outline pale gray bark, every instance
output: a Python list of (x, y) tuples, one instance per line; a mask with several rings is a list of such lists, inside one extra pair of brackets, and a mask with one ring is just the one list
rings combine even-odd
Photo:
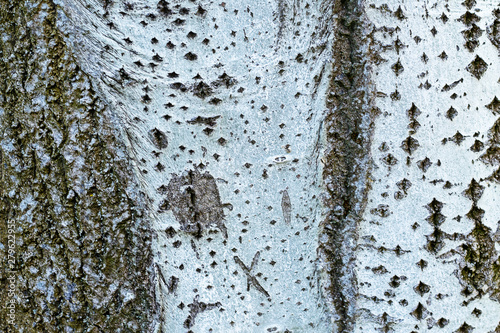
[(499, 330), (500, 311), (499, 238), (500, 223), (498, 163), (498, 112), (492, 103), (499, 94), (499, 51), (495, 31), (500, 23), (498, 3), (487, 1), (401, 3), (395, 0), (385, 6), (383, 1), (370, 1), (365, 6), (368, 18), (374, 23), (373, 38), (380, 44), (380, 60), (371, 71), (378, 95), (373, 104), (380, 109), (381, 115), (376, 119), (371, 151), (374, 169), (370, 176), (371, 190), (368, 196), (368, 204), (359, 227), (359, 244), (356, 252), (359, 293), (356, 306), (365, 314), (356, 322), (356, 329), (372, 331), (378, 329), (400, 332), (440, 330), (451, 332), (494, 332)]

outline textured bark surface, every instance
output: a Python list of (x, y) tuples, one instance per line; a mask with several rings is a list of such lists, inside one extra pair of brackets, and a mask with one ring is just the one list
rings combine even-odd
[[(500, 211), (498, 207), (500, 150), (499, 100), (500, 10), (493, 1), (436, 2), (356, 1), (245, 0), (222, 2), (183, 0), (103, 0), (0, 0), (0, 180), (1, 287), (16, 279), (16, 332), (387, 332), (500, 332)], [(10, 267), (8, 239), (14, 224), (16, 265)], [(9, 310), (0, 311), (0, 328), (7, 332)], [(2, 292), (3, 305), (10, 300), (9, 293)]]
[(368, 1), (365, 5), (367, 16), (374, 25), (373, 37), (380, 49), (378, 62), (371, 71), (377, 92), (374, 104), (382, 113), (376, 120), (371, 150), (373, 166), (368, 204), (359, 227), (359, 244), (356, 253), (359, 295), (357, 299), (359, 318), (356, 323), (356, 330), (370, 331), (421, 332), (435, 331), (458, 332), (493, 332), (499, 328), (500, 247), (498, 235), (500, 228), (498, 161), (498, 126), (499, 64), (499, 53), (495, 30), (498, 25), (498, 4), (492, 1), (418, 2), (407, 4), (397, 1)]
[[(0, 197), (0, 233), (2, 237), (1, 259), (2, 307), (8, 300), (4, 287), (14, 275), (16, 288), (15, 327), (8, 323), (7, 311), (1, 311), (0, 330), (16, 332), (126, 332), (149, 331), (153, 308), (150, 233), (141, 205), (142, 199), (127, 159), (124, 145), (118, 141), (113, 117), (91, 80), (81, 69), (57, 28), (57, 12), (55, 4), (50, 1), (1, 1), (0, 6), (1, 57), (0, 70), (0, 153), (2, 157)], [(9, 220), (14, 226), (16, 239), (14, 267), (9, 267), (5, 259), (8, 255), (7, 241)]]
[(329, 209), (326, 219), (322, 223), (322, 237), (319, 250), (324, 262), (328, 263), (326, 271), (327, 275), (326, 280), (330, 297), (329, 301), (334, 305), (336, 330), (340, 332), (353, 330), (357, 310), (355, 300), (358, 291), (355, 271), (355, 251), (358, 239), (357, 229), (363, 212), (366, 206), (366, 194), (369, 189), (367, 177), (371, 169), (371, 164), (369, 152), (374, 120), (378, 113), (377, 109), (372, 107), (373, 91), (369, 70), (373, 55), (371, 47), (370, 24), (366, 19), (361, 1), (337, 1), (330, 7), (337, 22), (333, 36), (332, 57), (333, 67), (329, 82), (329, 86), (326, 104), (328, 112), (325, 118), (326, 149), (322, 158), (324, 162), (323, 179), (328, 195), (325, 203)]
[[(324, 297), (321, 276), (323, 272), (317, 252), (320, 224), (327, 209), (319, 199), (322, 193), (321, 176), (322, 135), (331, 58), (333, 14), (326, 3), (243, 1), (228, 3), (201, 2), (108, 4), (104, 7), (92, 2), (80, 3), (60, 2), (68, 17), (62, 28), (79, 53), (82, 67), (93, 76), (103, 78), (100, 85), (110, 103), (122, 119), (126, 141), (133, 158), (141, 185), (147, 195), (154, 236), (153, 243), (160, 322), (157, 329), (165, 332), (206, 331), (333, 331), (331, 307)], [(102, 27), (90, 35), (92, 23)]]

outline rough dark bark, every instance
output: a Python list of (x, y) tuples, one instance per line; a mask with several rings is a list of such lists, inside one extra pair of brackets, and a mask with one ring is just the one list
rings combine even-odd
[[(123, 146), (117, 141), (112, 116), (88, 77), (80, 68), (58, 31), (55, 5), (50, 1), (23, 1), (0, 1), (0, 122), (1, 143), (0, 232), (2, 244), (7, 244), (8, 222), (15, 225), (15, 266), (10, 268), (3, 259), (0, 279), (4, 290), (8, 279), (14, 276), (16, 289), (15, 324), (11, 325), (7, 311), (0, 311), (0, 330), (18, 332), (147, 332), (153, 318), (154, 301), (152, 293), (150, 233), (143, 211), (143, 200), (134, 181)], [(7, 248), (3, 247), (0, 255), (2, 259), (8, 257)], [(8, 293), (1, 292), (3, 305), (8, 301)]]
[(371, 105), (373, 88), (370, 79), (368, 69), (372, 61), (369, 48), (370, 42), (369, 30), (370, 26), (365, 17), (361, 1), (336, 1), (327, 15), (337, 17), (332, 50), (333, 58), (333, 65), (327, 99), (328, 114), (325, 120), (327, 149), (323, 158), (324, 164), (323, 177), (330, 196), (327, 200), (327, 205), (330, 209), (330, 213), (324, 222), (323, 231), (328, 236), (327, 241), (322, 243), (319, 250), (329, 264), (328, 276), (331, 281), (329, 292), (332, 296), (338, 318), (336, 321), (338, 332), (349, 332), (353, 330), (356, 309), (354, 300), (357, 294), (356, 279), (354, 271), (355, 257), (355, 250), (357, 243), (357, 228), (366, 205), (366, 194), (369, 189), (367, 178), (370, 168), (369, 153), (373, 121), (377, 114), (376, 109)]

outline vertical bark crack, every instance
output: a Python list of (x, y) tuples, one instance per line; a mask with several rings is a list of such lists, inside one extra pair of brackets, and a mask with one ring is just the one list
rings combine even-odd
[(370, 80), (367, 74), (366, 65), (369, 60), (369, 55), (364, 49), (368, 43), (367, 26), (361, 2), (357, 1), (340, 0), (335, 2), (332, 14), (337, 17), (333, 40), (333, 68), (330, 80), (327, 100), (328, 114), (325, 120), (327, 151), (325, 152), (323, 177), (329, 196), (326, 202), (331, 211), (323, 223), (323, 232), (327, 237), (327, 241), (320, 243), (320, 254), (325, 262), (328, 282), (327, 292), (331, 298), (337, 315), (336, 323), (338, 332), (349, 332), (353, 331), (355, 309), (356, 283), (354, 272), (354, 251), (357, 239), (356, 229), (364, 208), (368, 186), (366, 179), (369, 168), (369, 157), (371, 130), (376, 112), (370, 105)]

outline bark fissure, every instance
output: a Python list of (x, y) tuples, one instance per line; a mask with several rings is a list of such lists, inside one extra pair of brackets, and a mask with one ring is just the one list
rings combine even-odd
[[(90, 79), (78, 66), (57, 27), (57, 7), (52, 1), (10, 1), (0, 3), (0, 25), (2, 33), (0, 44), (0, 82), (2, 94), (0, 100), (2, 185), (0, 207), (2, 244), (6, 244), (7, 228), (9, 221), (15, 224), (16, 244), (15, 248), (16, 264), (12, 271), (2, 260), (1, 282), (3, 287), (12, 275), (16, 281), (16, 300), (15, 325), (7, 320), (7, 312), (1, 311), (0, 330), (12, 329), (21, 332), (61, 332), (118, 331), (127, 332), (148, 331), (153, 319), (153, 295), (150, 278), (151, 254), (149, 250), (150, 237), (146, 221), (142, 218), (144, 205), (136, 190), (135, 182), (127, 161), (118, 155), (125, 150), (116, 139), (116, 130), (110, 127), (109, 110), (93, 87)], [(2, 301), (7, 301), (7, 295), (2, 292)], [(5, 152), (9, 152), (9, 159), (4, 159)], [(145, 313), (141, 308), (150, 308)]]
[(333, 66), (327, 98), (327, 105), (329, 112), (325, 120), (326, 141), (328, 145), (324, 158), (325, 162), (323, 176), (329, 195), (326, 203), (331, 210), (323, 225), (323, 231), (328, 237), (328, 241), (320, 245), (320, 251), (328, 263), (327, 273), (330, 280), (329, 291), (338, 317), (336, 320), (338, 332), (349, 332), (353, 330), (355, 315), (356, 278), (353, 271), (354, 251), (357, 240), (356, 229), (364, 209), (364, 202), (368, 188), (367, 180), (369, 165), (369, 156), (371, 128), (375, 113), (370, 106), (370, 83), (366, 66), (370, 56), (365, 51), (367, 44), (367, 22), (364, 18), (362, 4), (357, 1), (336, 1), (332, 11), (337, 18), (332, 51), (333, 55)]

